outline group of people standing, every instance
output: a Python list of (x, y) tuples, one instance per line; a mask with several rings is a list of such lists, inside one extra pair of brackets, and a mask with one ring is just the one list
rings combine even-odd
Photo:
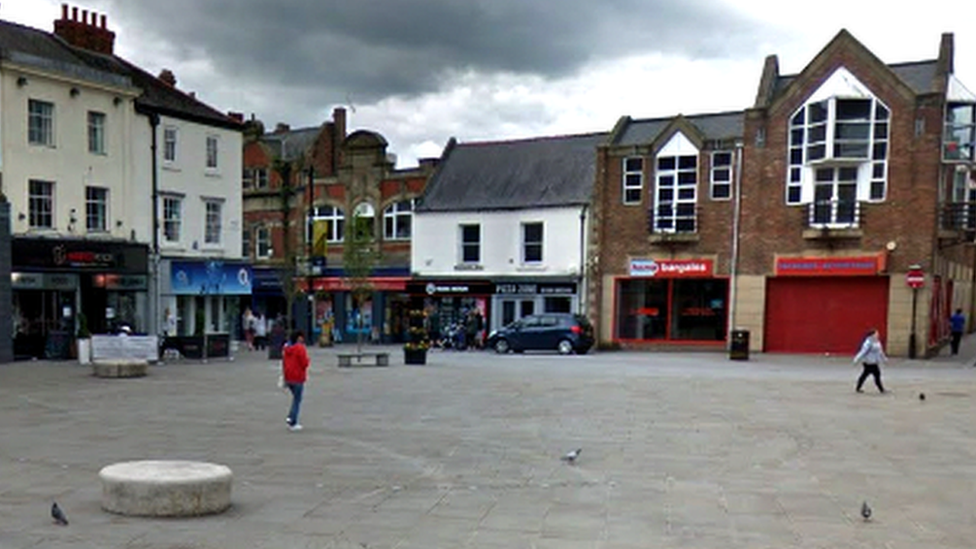
[(249, 351), (265, 349), (267, 346), (269, 322), (259, 310), (256, 314), (248, 307), (242, 317), (242, 327), (245, 338), (246, 346)]

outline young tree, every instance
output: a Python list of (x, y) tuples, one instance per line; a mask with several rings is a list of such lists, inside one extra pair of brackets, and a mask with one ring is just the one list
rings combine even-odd
[[(369, 277), (379, 260), (379, 252), (374, 233), (373, 217), (361, 216), (358, 211), (354, 211), (351, 221), (347, 226), (344, 237), (343, 262), (343, 270), (356, 303), (362, 305), (372, 292), (372, 286)], [(357, 353), (362, 353), (363, 335), (362, 331), (364, 314), (361, 310), (357, 320)]]
[(278, 194), (283, 237), (282, 242), (282, 264), (278, 272), (280, 281), (286, 301), (285, 322), (285, 332), (289, 331), (292, 324), (291, 318), (293, 305), (298, 288), (295, 283), (295, 269), (297, 253), (293, 244), (293, 238), (291, 232), (291, 217), (294, 197), (297, 193), (292, 176), (296, 169), (292, 162), (279, 158), (275, 158), (272, 165), (272, 170), (277, 173), (281, 182)]

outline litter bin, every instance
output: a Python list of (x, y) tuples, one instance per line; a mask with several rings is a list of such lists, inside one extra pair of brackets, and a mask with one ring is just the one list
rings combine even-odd
[(743, 330), (733, 330), (731, 334), (731, 339), (729, 351), (729, 360), (749, 360), (749, 355), (750, 333), (748, 330)]

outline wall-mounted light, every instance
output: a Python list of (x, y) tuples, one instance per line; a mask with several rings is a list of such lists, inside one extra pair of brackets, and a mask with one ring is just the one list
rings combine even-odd
[(117, 107), (121, 104), (123, 100), (119, 97), (114, 97), (113, 100), (113, 105)]
[(24, 76), (19, 76), (16, 82), (18, 87), (23, 87), (27, 85), (28, 81), (26, 77)]
[(117, 220), (116, 222), (116, 226), (117, 228), (121, 228), (123, 225), (123, 221), (121, 220)]
[(22, 212), (21, 211), (18, 215), (18, 220), (23, 221), (26, 219), (26, 215)]
[(80, 95), (80, 90), (76, 87), (72, 87), (69, 92), (72, 98), (76, 97)]

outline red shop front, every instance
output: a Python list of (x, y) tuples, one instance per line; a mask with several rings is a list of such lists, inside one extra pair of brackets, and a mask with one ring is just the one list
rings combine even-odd
[(712, 259), (685, 259), (675, 260), (631, 259), (629, 267), (629, 276), (616, 278), (615, 285), (614, 340), (623, 343), (664, 342), (723, 344), (726, 340), (728, 301), (728, 279), (714, 277), (714, 263)]

